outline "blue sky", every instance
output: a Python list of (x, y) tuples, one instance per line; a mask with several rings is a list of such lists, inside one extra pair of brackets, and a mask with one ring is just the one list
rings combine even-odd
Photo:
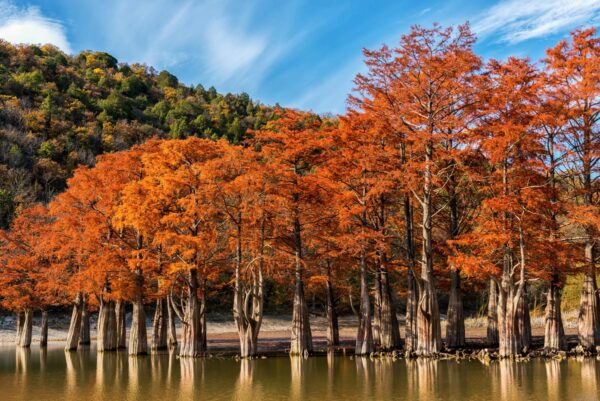
[(475, 50), (484, 57), (504, 58), (509, 55), (528, 56), (536, 60), (543, 56), (544, 49), (560, 40), (576, 27), (597, 25), (600, 20), (600, 0), (488, 0), (484, 1), (436, 0), (349, 0), (345, 1), (255, 0), (34, 0), (30, 1), (0, 0), (0, 37), (15, 43), (53, 43), (70, 54), (89, 49), (109, 52), (121, 61), (145, 63), (159, 69), (168, 69), (187, 84), (213, 85), (221, 92), (247, 92), (260, 102), (340, 114), (344, 111), (346, 97), (353, 87), (352, 78), (363, 69), (361, 48), (379, 48), (384, 42), (392, 46), (414, 24), (430, 26), (434, 21), (446, 25), (470, 22), (479, 39)]

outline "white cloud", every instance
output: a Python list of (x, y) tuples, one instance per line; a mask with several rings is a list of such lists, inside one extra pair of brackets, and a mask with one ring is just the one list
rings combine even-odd
[(346, 99), (352, 91), (354, 87), (354, 79), (357, 73), (365, 69), (361, 58), (356, 58), (344, 64), (332, 73), (322, 81), (307, 85), (310, 88), (298, 98), (291, 103), (290, 106), (301, 109), (309, 109), (317, 113), (330, 112), (341, 114), (345, 112)]
[(488, 9), (473, 23), (473, 29), (481, 39), (495, 35), (501, 42), (515, 43), (556, 33), (580, 24), (591, 23), (600, 15), (600, 0), (503, 0)]
[(0, 2), (0, 38), (16, 44), (24, 43), (37, 44), (45, 44), (50, 43), (58, 47), (68, 53), (72, 52), (71, 48), (65, 33), (64, 28), (60, 22), (44, 17), (37, 7), (29, 7), (25, 9), (20, 9), (7, 2)]
[[(235, 90), (235, 88), (256, 89), (274, 67), (313, 27), (305, 24), (299, 29), (294, 24), (296, 1), (289, 1), (273, 12), (268, 3), (259, 1), (207, 0), (201, 2), (190, 0), (155, 0), (142, 3), (137, 0), (106, 0), (102, 4), (93, 6), (89, 12), (99, 22), (98, 33), (105, 40), (103, 46), (124, 61), (143, 62), (158, 68), (183, 69), (187, 74), (180, 77), (187, 83), (201, 82), (216, 86), (222, 90)], [(133, 19), (129, 17), (133, 14), (137, 16)]]

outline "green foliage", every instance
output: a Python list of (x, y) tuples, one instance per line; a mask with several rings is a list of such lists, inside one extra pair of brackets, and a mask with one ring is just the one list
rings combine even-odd
[(167, 71), (156, 72), (153, 68), (137, 64), (120, 64), (116, 58), (104, 52), (85, 51), (75, 56), (69, 56), (52, 46), (12, 45), (0, 39), (0, 171), (13, 177), (16, 173), (24, 184), (18, 188), (4, 189), (0, 182), (0, 226), (5, 226), (12, 218), (13, 212), (32, 200), (45, 201), (65, 188), (67, 179), (78, 164), (94, 165), (97, 154), (127, 149), (154, 136), (165, 138), (185, 138), (189, 136), (199, 136), (213, 139), (226, 138), (235, 143), (243, 141), (248, 129), (258, 129), (271, 118), (272, 109), (253, 102), (246, 93), (220, 95), (213, 86), (207, 90), (201, 85), (190, 87), (181, 84), (177, 78)]
[(158, 85), (163, 88), (166, 87), (176, 88), (178, 85), (178, 79), (167, 71), (164, 70), (159, 73), (157, 80)]
[(57, 150), (54, 142), (52, 141), (46, 141), (41, 144), (39, 150), (38, 149), (38, 154), (41, 158), (54, 159), (57, 154)]

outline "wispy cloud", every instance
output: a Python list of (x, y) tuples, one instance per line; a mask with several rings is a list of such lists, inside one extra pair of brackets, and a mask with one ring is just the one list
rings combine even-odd
[(302, 109), (308, 109), (318, 113), (324, 112), (343, 113), (345, 110), (346, 100), (348, 96), (352, 91), (354, 87), (354, 79), (357, 73), (362, 71), (364, 68), (361, 57), (345, 63), (320, 82), (309, 85), (309, 89), (295, 100), (291, 102), (290, 106)]
[(485, 38), (493, 36), (497, 37), (499, 41), (514, 44), (530, 39), (542, 37), (560, 32), (580, 24), (590, 23), (597, 19), (600, 14), (600, 0), (502, 0), (485, 11), (474, 21), (473, 28), (480, 38)]
[[(215, 85), (220, 88), (244, 87), (246, 91), (257, 88), (273, 68), (312, 28), (309, 23), (299, 29), (294, 18), (295, 0), (283, 4), (273, 13), (270, 5), (260, 1), (242, 2), (230, 0), (183, 1), (163, 0), (140, 2), (136, 0), (110, 1), (106, 4), (95, 9), (94, 15), (106, 42), (105, 46), (117, 55), (125, 56), (127, 61), (145, 62), (158, 68), (183, 69), (194, 73), (192, 79)], [(190, 81), (190, 77), (183, 76), (184, 80)], [(137, 15), (135, 19), (129, 18), (133, 14)]]
[(20, 8), (9, 2), (0, 2), (0, 38), (16, 44), (24, 43), (39, 44), (51, 43), (68, 53), (72, 52), (71, 47), (67, 39), (63, 25), (58, 21), (43, 16), (39, 8), (35, 7)]

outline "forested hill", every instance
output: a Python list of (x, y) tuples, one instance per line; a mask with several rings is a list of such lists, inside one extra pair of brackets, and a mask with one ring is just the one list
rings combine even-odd
[(13, 45), (0, 40), (0, 227), (6, 227), (19, 206), (34, 201), (47, 201), (65, 188), (66, 180), (78, 164), (93, 164), (98, 154), (126, 149), (153, 136), (168, 138), (181, 138), (192, 135), (211, 138), (225, 138), (234, 143), (240, 142), (248, 128), (258, 128), (269, 119), (272, 109), (251, 100), (246, 93), (221, 95), (212, 87), (182, 85), (175, 76), (166, 71), (159, 72), (145, 65), (119, 63), (117, 59), (107, 53), (86, 51), (71, 57), (52, 46)]

